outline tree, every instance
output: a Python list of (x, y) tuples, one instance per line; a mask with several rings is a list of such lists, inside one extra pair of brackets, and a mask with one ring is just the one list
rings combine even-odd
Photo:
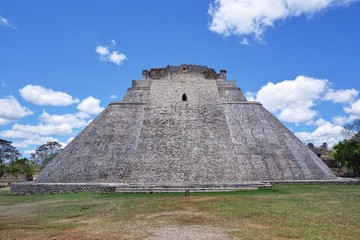
[(50, 141), (45, 144), (39, 146), (35, 151), (35, 153), (32, 153), (31, 156), (34, 161), (39, 164), (42, 169), (52, 160), (60, 153), (62, 145), (59, 143), (55, 141), (50, 142)]
[(360, 139), (360, 136), (357, 136), (358, 140), (355, 137), (350, 139), (346, 139), (342, 141), (341, 141), (333, 147), (336, 151), (334, 155), (335, 159), (339, 161), (342, 165), (346, 166), (348, 169), (353, 171), (358, 174), (360, 174), (360, 142), (358, 139)]
[(353, 121), (353, 122), (345, 124), (343, 127), (344, 127), (344, 131), (343, 132), (346, 138), (357, 138), (355, 137), (359, 138), (359, 135), (356, 134), (360, 133), (360, 119), (357, 119)]
[(25, 158), (20, 158), (22, 159), (17, 159), (13, 160), (9, 163), (7, 165), (5, 169), (5, 172), (9, 173), (15, 176), (19, 175), (20, 174), (24, 174), (28, 180), (29, 179), (31, 178), (32, 181), (32, 175), (34, 172), (34, 167), (32, 163), (29, 159)]
[(333, 148), (336, 152), (334, 154), (334, 158), (339, 161), (342, 165), (346, 166), (348, 169), (353, 171), (360, 176), (360, 119), (356, 119), (351, 123), (344, 125), (345, 132), (348, 138), (336, 144)]
[(6, 140), (0, 139), (0, 178), (6, 171), (6, 165), (7, 163), (16, 159), (20, 156), (20, 154), (18, 150), (16, 150), (16, 148), (12, 146), (12, 142)]

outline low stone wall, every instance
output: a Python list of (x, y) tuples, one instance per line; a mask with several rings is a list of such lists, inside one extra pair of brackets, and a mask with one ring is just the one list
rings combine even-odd
[(267, 182), (274, 185), (281, 184), (317, 184), (336, 185), (347, 185), (360, 184), (360, 179), (358, 178), (344, 178), (338, 177), (337, 179), (331, 180), (292, 180), (274, 181), (269, 181)]
[(15, 183), (11, 184), (10, 189), (11, 193), (21, 195), (45, 194), (58, 194), (65, 193), (86, 192), (110, 193), (115, 192), (116, 187), (109, 184), (84, 183), (42, 183), (26, 182), (21, 183)]
[(64, 193), (87, 192), (110, 193), (115, 193), (117, 189), (131, 189), (150, 188), (174, 189), (178, 188), (185, 189), (192, 191), (197, 188), (211, 189), (211, 191), (216, 191), (217, 188), (220, 191), (231, 188), (240, 190), (247, 187), (268, 188), (272, 185), (283, 184), (330, 184), (328, 185), (342, 184), (346, 185), (353, 184), (360, 184), (360, 179), (354, 178), (338, 178), (334, 180), (296, 180), (274, 181), (266, 181), (262, 182), (256, 181), (246, 181), (235, 184), (206, 184), (184, 185), (158, 185), (130, 184), (116, 183), (41, 183), (31, 182), (13, 183), (10, 188), (12, 194), (24, 195), (45, 194), (59, 194)]
[[(234, 184), (206, 184), (184, 185), (156, 185), (132, 184), (132, 185), (120, 183), (43, 183), (29, 182), (15, 183), (10, 186), (10, 190), (12, 194), (23, 195), (50, 194), (72, 193), (79, 192), (87, 192), (110, 193), (115, 193), (117, 189), (150, 189), (149, 193), (151, 189), (155, 189), (160, 188), (164, 190), (169, 189), (181, 189), (186, 190), (186, 189), (194, 191), (199, 188), (207, 189), (211, 189), (211, 191), (216, 191), (217, 189), (220, 191), (224, 191), (224, 189), (236, 189), (241, 190), (247, 187), (266, 188), (272, 187), (269, 184), (256, 181), (252, 181), (248, 182), (247, 181)], [(167, 191), (170, 192), (179, 192), (177, 191)]]

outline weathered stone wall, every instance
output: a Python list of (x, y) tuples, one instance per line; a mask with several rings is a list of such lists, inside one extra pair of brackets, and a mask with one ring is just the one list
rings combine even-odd
[[(143, 81), (134, 80), (122, 102), (112, 103), (73, 140), (42, 172), (37, 179), (37, 183), (109, 183), (154, 184), (163, 185), (170, 184), (233, 184), (246, 180), (274, 180), (335, 179), (335, 175), (298, 139), (267, 111), (261, 104), (247, 101), (234, 81), (226, 81), (226, 71), (217, 74), (214, 70), (202, 66), (182, 65), (178, 67), (170, 67), (143, 72)], [(186, 95), (186, 102), (182, 96)]]
[(305, 179), (334, 179), (334, 176), (330, 169), (297, 138), (264, 108), (259, 103), (251, 102), (245, 102), (241, 103), (225, 104), (225, 112), (229, 126), (231, 136), (240, 168), (241, 174), (244, 180), (281, 180), (290, 179), (294, 180)]
[(221, 69), (219, 74), (213, 69), (209, 68), (205, 66), (183, 64), (179, 66), (168, 66), (164, 68), (155, 68), (148, 70), (143, 70), (142, 75), (143, 80), (150, 79), (154, 80), (159, 79), (173, 80), (194, 78), (201, 79), (221, 79), (226, 80), (226, 71)]
[[(224, 113), (215, 81), (195, 78), (188, 78), (186, 74), (183, 79), (174, 82), (165, 80), (154, 81), (151, 86), (151, 92), (135, 157), (132, 162), (130, 183), (156, 183), (161, 182), (165, 184), (214, 183), (237, 182), (241, 179), (236, 168), (238, 168), (234, 154)], [(182, 96), (185, 92), (187, 100), (183, 101)]]
[(214, 103), (220, 103), (219, 95), (216, 83), (214, 80), (194, 79), (190, 78), (186, 78), (181, 80), (175, 81), (171, 81), (163, 80), (153, 81), (150, 92), (149, 101), (149, 105), (152, 107), (164, 107), (171, 108), (173, 104), (178, 104), (183, 102), (182, 97), (185, 92), (187, 99), (186, 103), (190, 106), (196, 106), (200, 107), (203, 105)]
[(123, 99), (122, 102), (127, 103), (147, 103), (150, 92), (150, 88), (152, 81), (145, 81), (133, 80), (132, 83), (132, 87), (128, 89), (128, 90)]
[[(221, 109), (209, 106), (200, 111), (200, 109), (183, 106), (177, 106), (172, 109), (151, 109), (144, 122), (136, 154), (131, 163), (132, 167), (131, 182), (150, 183), (162, 182), (166, 184), (175, 183), (209, 183), (220, 182), (218, 183), (239, 181), (240, 177), (238, 174), (236, 161), (231, 146), (231, 141), (228, 135), (224, 134), (226, 123)], [(156, 117), (157, 111), (161, 111), (166, 117), (160, 119)], [(207, 127), (204, 129), (204, 121), (208, 121)], [(167, 115), (167, 111), (172, 111)]]
[(221, 100), (221, 102), (225, 103), (240, 102), (247, 101), (246, 99), (241, 91), (241, 89), (236, 86), (236, 82), (234, 81), (229, 81), (217, 80), (216, 82)]
[(11, 192), (21, 195), (44, 194), (59, 194), (64, 193), (87, 192), (110, 193), (115, 192), (116, 187), (106, 184), (101, 184), (81, 183), (75, 184), (71, 183), (65, 184), (67, 183), (58, 183), (60, 184), (52, 183), (49, 184), (45, 183), (35, 183), (29, 182), (27, 183), (15, 183), (11, 185)]
[(126, 177), (129, 162), (132, 157), (137, 146), (137, 140), (139, 136), (144, 115), (145, 104), (117, 103), (113, 103), (85, 128), (41, 173), (35, 181), (40, 182), (123, 182)]

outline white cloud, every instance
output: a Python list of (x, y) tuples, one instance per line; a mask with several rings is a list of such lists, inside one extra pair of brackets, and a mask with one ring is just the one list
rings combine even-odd
[(298, 105), (299, 106), (294, 105), (290, 105), (283, 109), (282, 109), (278, 115), (278, 118), (285, 121), (290, 122), (297, 123), (309, 121), (314, 118), (317, 114), (317, 112), (313, 110), (311, 110), (312, 104), (310, 104), (302, 106)]
[(40, 116), (41, 123), (37, 125), (30, 125), (14, 124), (11, 130), (7, 130), (0, 133), (0, 136), (10, 138), (24, 138), (31, 139), (34, 135), (37, 136), (63, 135), (68, 135), (73, 133), (73, 129), (78, 128), (82, 128), (88, 124), (86, 120), (84, 119), (84, 115), (80, 114), (52, 115), (46, 112), (42, 112), (44, 113)]
[[(322, 93), (325, 91), (328, 81), (323, 79), (319, 79), (303, 76), (299, 76), (294, 80), (286, 80), (275, 84), (270, 82), (259, 90), (256, 95), (256, 100), (262, 103), (264, 107), (278, 116), (282, 120), (289, 122), (299, 123), (300, 122), (307, 122), (313, 119), (317, 114), (317, 112), (311, 108), (315, 105), (315, 101), (321, 98)], [(251, 92), (247, 94), (251, 96)]]
[(85, 113), (93, 115), (94, 114), (98, 114), (105, 109), (102, 107), (100, 107), (100, 100), (92, 97), (93, 96), (89, 96), (89, 97), (81, 101), (79, 105), (77, 107), (79, 110)]
[(103, 110), (99, 105), (101, 101), (90, 96), (82, 101), (78, 106), (78, 107), (81, 112), (75, 114), (53, 115), (48, 113), (44, 111), (40, 117), (41, 122), (37, 125), (32, 125), (14, 124), (11, 130), (7, 130), (0, 132), (0, 136), (6, 138), (18, 138), (29, 139), (36, 138), (40, 136), (61, 135), (69, 135), (74, 133), (74, 129), (81, 128), (85, 127), (90, 121), (89, 119), (89, 114), (96, 114)]
[(26, 139), (17, 140), (13, 141), (13, 146), (17, 147), (18, 148), (27, 148), (27, 147), (35, 145), (36, 146), (44, 144), (48, 142), (49, 141), (59, 141), (55, 138), (51, 137), (41, 137), (43, 136), (34, 135), (32, 138)]
[(114, 63), (118, 65), (121, 65), (127, 58), (124, 54), (117, 51), (113, 51), (110, 56), (109, 60)]
[[(305, 142), (311, 142), (318, 146), (325, 142), (331, 147), (344, 138), (343, 133), (343, 125), (352, 121), (360, 117), (360, 99), (354, 102), (354, 98), (358, 95), (358, 91), (354, 89), (349, 89), (335, 90), (331, 88), (331, 83), (325, 79), (319, 79), (303, 76), (299, 76), (292, 80), (286, 80), (275, 84), (270, 82), (264, 86), (257, 92), (246, 92), (245, 97), (251, 101), (255, 100), (261, 102), (264, 106), (281, 120), (294, 123), (298, 125), (301, 123), (310, 126), (316, 126), (315, 130), (311, 132), (295, 132), (295, 135)], [(322, 118), (315, 119), (318, 113), (315, 109), (316, 105), (324, 101), (343, 104), (347, 103), (350, 105), (344, 108), (345, 113), (350, 114), (347, 116), (336, 116), (332, 118), (332, 123)], [(325, 104), (330, 104), (329, 102)]]
[(14, 124), (11, 130), (8, 130), (0, 132), (0, 136), (6, 138), (11, 138), (22, 139), (20, 140), (16, 140), (16, 144), (20, 147), (28, 147), (29, 145), (38, 144), (40, 142), (45, 141), (44, 144), (49, 138), (56, 139), (51, 137), (51, 135), (70, 135), (74, 133), (74, 129), (84, 128), (91, 120), (88, 119), (90, 115), (88, 114), (96, 114), (105, 109), (99, 106), (100, 100), (94, 98), (90, 96), (82, 101), (78, 106), (79, 112), (75, 114), (53, 115), (48, 113), (44, 111), (40, 117), (41, 122), (37, 125), (30, 125)]
[(332, 122), (336, 125), (340, 125), (341, 126), (347, 123), (348, 122), (348, 118), (343, 116), (336, 116), (332, 118)]
[(240, 42), (241, 45), (251, 46), (250, 45), (248, 38), (243, 38)]
[(112, 99), (117, 99), (119, 97), (117, 95), (113, 94), (112, 95), (111, 94), (109, 98)]
[(360, 118), (360, 99), (357, 100), (357, 101), (353, 103), (349, 106), (344, 108), (344, 110), (345, 112), (350, 114), (354, 116), (354, 118)]
[(71, 137), (67, 139), (66, 144), (68, 144), (76, 137)]
[(73, 130), (76, 128), (80, 128), (85, 127), (88, 123), (83, 114), (74, 114), (56, 115), (52, 115), (44, 111), (40, 117), (41, 123), (37, 125), (32, 125), (14, 124), (11, 130), (8, 130), (0, 132), (0, 136), (4, 138), (19, 138), (30, 139), (37, 136), (64, 135), (73, 134)]
[(315, 125), (319, 127), (324, 125), (328, 122), (327, 121), (321, 118), (315, 121)]
[(11, 28), (12, 29), (17, 30), (17, 28), (11, 24), (9, 20), (0, 16), (0, 25)]
[[(70, 124), (66, 123), (57, 125), (55, 124), (46, 124), (42, 123), (38, 125), (32, 125), (14, 124), (12, 128), (12, 130), (26, 134), (35, 134), (44, 136), (55, 135), (67, 135), (72, 133), (73, 128)], [(11, 130), (7, 130), (10, 131), (12, 131)]]
[(353, 89), (344, 89), (335, 91), (331, 89), (326, 93), (326, 94), (324, 99), (336, 103), (349, 103), (353, 102), (355, 98), (359, 93), (357, 90)]
[(321, 11), (323, 11), (329, 8), (339, 6), (345, 6), (358, 0), (214, 0), (209, 6), (208, 14), (212, 17), (209, 29), (224, 36), (234, 35), (243, 36), (253, 36), (258, 40), (262, 39), (264, 32), (275, 25), (277, 23), (292, 17), (304, 16), (311, 16)]
[(331, 147), (338, 142), (343, 139), (342, 130), (343, 132), (343, 127), (342, 127), (338, 125), (331, 124), (330, 122), (323, 122), (323, 124), (319, 126), (312, 132), (296, 132), (295, 135), (305, 142), (311, 142), (315, 144), (313, 145), (320, 145), (324, 142), (328, 143), (328, 146)]
[[(108, 46), (104, 46), (98, 45), (95, 50), (99, 55), (101, 61), (113, 62), (114, 63), (117, 65), (122, 65), (125, 60), (127, 60), (127, 57), (122, 53), (116, 50), (112, 51), (110, 51)], [(112, 39), (111, 44), (114, 48), (116, 45), (116, 41)]]
[(304, 76), (299, 76), (292, 80), (285, 80), (275, 84), (271, 82), (268, 83), (257, 92), (246, 92), (245, 97), (250, 101), (260, 101), (264, 106), (266, 108), (280, 119), (287, 122), (291, 122), (296, 124), (303, 123), (307, 125), (319, 125), (319, 119), (316, 123), (314, 119), (318, 114), (314, 107), (321, 102), (330, 101), (333, 103), (350, 104), (344, 108), (345, 113), (351, 114), (348, 116), (337, 116), (332, 119), (334, 124), (342, 125), (355, 119), (360, 117), (360, 100), (353, 102), (360, 92), (354, 89), (345, 89), (335, 90), (331, 88), (331, 83), (326, 79), (320, 79)]
[(28, 115), (34, 114), (30, 110), (25, 107), (21, 106), (17, 99), (12, 96), (7, 96), (7, 97), (0, 99), (0, 125), (5, 125), (13, 121), (15, 121), (20, 119)]
[(256, 101), (256, 93), (252, 92), (249, 92), (249, 91), (245, 93), (245, 98), (249, 101)]
[(22, 153), (26, 155), (32, 155), (30, 154), (35, 153), (35, 149), (31, 149), (33, 150), (26, 150)]
[(41, 86), (33, 85), (30, 84), (19, 90), (20, 93), (23, 98), (28, 101), (34, 104), (41, 105), (63, 106), (68, 106), (79, 102), (79, 99), (75, 98), (74, 98), (66, 93), (45, 88)]
[(86, 126), (90, 122), (86, 119), (90, 115), (81, 113), (60, 115), (52, 115), (44, 111), (40, 117), (41, 121), (38, 125), (30, 125), (14, 124), (11, 129), (0, 132), (0, 137), (4, 138), (8, 138), (17, 139), (14, 141), (14, 146), (24, 148), (26, 148), (32, 145), (40, 145), (45, 143), (48, 141), (59, 141), (50, 135), (70, 135), (74, 133), (74, 129), (78, 129)]
[(67, 139), (66, 142), (61, 142), (59, 143), (63, 146), (61, 147), (64, 148), (76, 137), (71, 137)]
[(87, 125), (87, 123), (84, 118), (86, 118), (86, 116), (81, 114), (82, 113), (74, 114), (54, 115), (52, 115), (46, 112), (42, 112), (44, 113), (40, 116), (40, 118), (44, 123), (54, 125), (68, 124), (72, 128), (79, 128), (83, 127)]
[[(46, 143), (48, 141), (58, 141), (56, 137), (61, 136), (69, 136), (67, 141), (60, 143), (65, 146), (74, 138), (73, 136), (76, 129), (80, 129), (88, 125), (92, 120), (90, 115), (100, 113), (104, 108), (100, 106), (100, 100), (90, 96), (89, 97), (81, 101), (78, 105), (79, 112), (72, 114), (65, 114), (61, 115), (51, 114), (45, 111), (40, 116), (40, 121), (37, 125), (23, 124), (14, 124), (11, 129), (2, 131), (0, 133), (0, 138), (13, 139), (13, 146), (21, 148), (26, 148)], [(22, 111), (13, 106), (12, 109), (18, 113)], [(20, 106), (13, 97), (8, 97), (12, 102), (16, 102)], [(4, 108), (1, 107), (1, 100), (0, 103), (0, 113)]]
[(109, 51), (107, 47), (99, 46), (97, 46), (96, 49), (96, 53), (97, 53), (101, 56), (105, 56), (109, 55)]
[[(0, 133), (0, 137), (5, 138), (30, 138), (34, 137), (34, 133), (32, 132), (27, 132), (19, 130), (14, 130), (14, 128), (10, 130), (5, 130), (1, 132)], [(38, 135), (37, 133), (36, 135)]]

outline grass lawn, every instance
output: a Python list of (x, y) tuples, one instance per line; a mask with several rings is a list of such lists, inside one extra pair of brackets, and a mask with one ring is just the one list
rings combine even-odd
[(82, 193), (51, 195), (16, 196), (10, 194), (8, 188), (0, 189), (0, 239), (187, 239), (339, 239), (360, 239), (360, 185), (278, 185), (269, 190), (261, 190), (226, 193), (199, 193), (188, 196), (177, 194), (112, 194)]

